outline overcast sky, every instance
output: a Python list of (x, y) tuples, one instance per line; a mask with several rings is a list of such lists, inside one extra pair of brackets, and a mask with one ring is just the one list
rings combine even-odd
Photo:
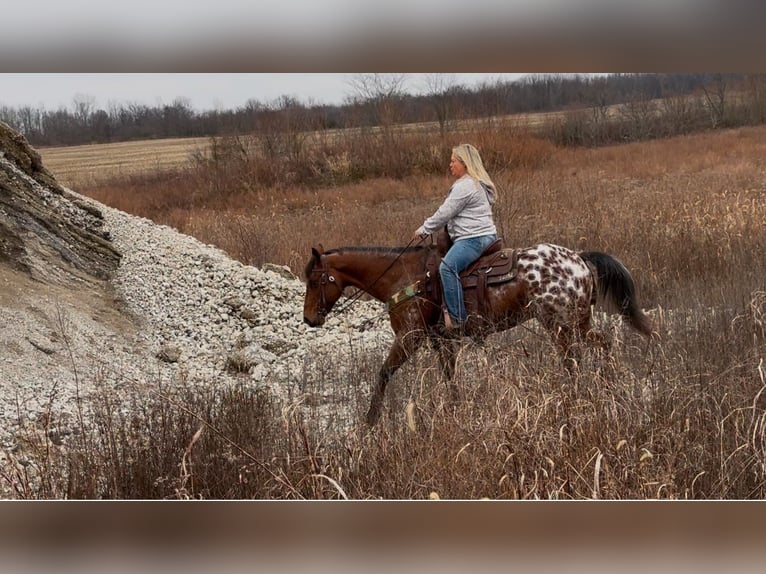
[(710, 8), (723, 3), (733, 4), (738, 0), (644, 0), (631, 2), (622, 0), (474, 0), (467, 4), (461, 0), (387, 0), (383, 2), (367, 2), (356, 0), (283, 0), (268, 2), (254, 2), (250, 0), (217, 0), (213, 2), (191, 2), (187, 0), (133, 0), (129, 2), (104, 2), (100, 0), (38, 0), (34, 3), (10, 2), (3, 6), (3, 42), (45, 43), (57, 39), (76, 42), (88, 37), (104, 42), (139, 45), (146, 43), (176, 42), (183, 37), (204, 41), (212, 35), (243, 32), (250, 36), (287, 37), (295, 40), (297, 36), (330, 41), (359, 29), (372, 30), (387, 26), (389, 35), (398, 29), (409, 28), (425, 31), (442, 28), (453, 23), (476, 23), (533, 26), (570, 23), (574, 20), (586, 21), (615, 15), (633, 20), (660, 21), (696, 13), (697, 18), (706, 14)]
[[(761, 71), (766, 36), (761, 30), (766, 10), (758, 0), (473, 0), (390, 0), (375, 3), (356, 0), (280, 0), (276, 1), (230, 0), (197, 3), (186, 0), (136, 0), (116, 3), (99, 0), (38, 0), (34, 3), (15, 1), (3, 6), (0, 39), (0, 105), (67, 106), (76, 94), (92, 95), (102, 107), (110, 101), (170, 102), (177, 97), (187, 97), (195, 108), (236, 107), (250, 98), (268, 100), (284, 95), (338, 104), (348, 93), (347, 72), (426, 72), (467, 70), (473, 72), (628, 72), (739, 71), (753, 66)], [(71, 72), (80, 76), (15, 76), (4, 73)], [(121, 76), (117, 72), (163, 72), (157, 76)], [(185, 72), (219, 72), (216, 76), (189, 75)], [(81, 74), (99, 71), (110, 75), (98, 77)], [(291, 72), (322, 72), (305, 76)], [(229, 72), (263, 73), (234, 75)]]
[[(234, 109), (243, 105), (250, 99), (268, 103), (283, 95), (292, 96), (306, 103), (340, 103), (355, 92), (350, 84), (355, 74), (343, 73), (213, 73), (157, 73), (109, 74), (55, 73), (51, 74), (29, 73), (0, 73), (0, 106), (18, 107), (25, 106), (54, 110), (61, 107), (71, 108), (75, 98), (94, 98), (96, 106), (106, 109), (110, 104), (138, 103), (153, 106), (170, 104), (177, 98), (186, 98), (196, 110)], [(482, 73), (461, 74), (456, 73), (445, 76), (454, 83), (472, 85), (482, 82), (517, 78), (520, 74)], [(424, 74), (408, 74), (404, 87), (408, 93), (419, 93), (424, 87)]]

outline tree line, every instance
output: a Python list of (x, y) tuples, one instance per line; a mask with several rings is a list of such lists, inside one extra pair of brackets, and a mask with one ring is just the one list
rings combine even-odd
[[(113, 142), (157, 138), (190, 137), (211, 137), (244, 134), (272, 133), (276, 130), (309, 131), (392, 126), (396, 124), (437, 121), (443, 133), (453, 122), (474, 118), (488, 118), (501, 115), (587, 108), (662, 98), (671, 98), (709, 90), (724, 83), (729, 86), (746, 81), (744, 74), (613, 74), (604, 76), (549, 74), (528, 75), (513, 81), (489, 80), (472, 87), (458, 83), (451, 74), (424, 74), (416, 78), (406, 74), (356, 74), (349, 82), (350, 93), (341, 105), (316, 104), (285, 95), (267, 103), (254, 98), (234, 110), (194, 110), (187, 98), (179, 97), (170, 104), (151, 106), (134, 103), (110, 103), (106, 108), (97, 106), (93, 96), (76, 96), (71, 105), (53, 110), (29, 106), (14, 107), (0, 106), (0, 119), (24, 134), (30, 143), (37, 146), (55, 146)], [(416, 81), (421, 89), (413, 94), (409, 85)]]

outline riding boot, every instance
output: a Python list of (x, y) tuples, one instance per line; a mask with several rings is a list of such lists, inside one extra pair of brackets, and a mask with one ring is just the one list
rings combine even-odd
[(463, 337), (465, 329), (465, 322), (459, 321), (451, 317), (446, 307), (444, 307), (441, 319), (437, 325), (437, 330), (442, 337), (458, 339)]
[(453, 321), (446, 306), (442, 306), (442, 314), (441, 321), (443, 325), (446, 330), (451, 330), (453, 327)]

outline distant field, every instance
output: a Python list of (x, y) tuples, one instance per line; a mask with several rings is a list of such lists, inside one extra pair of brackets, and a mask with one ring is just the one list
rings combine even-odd
[[(140, 173), (154, 173), (183, 166), (193, 153), (209, 149), (211, 137), (195, 138), (172, 138), (62, 147), (45, 147), (39, 148), (44, 164), (62, 184), (72, 187), (96, 184)], [(539, 131), (554, 122), (565, 118), (570, 114), (584, 109), (563, 111), (506, 115), (464, 120), (453, 120), (446, 124), (450, 133), (474, 132), (490, 125), (520, 131)], [(305, 141), (320, 141), (324, 143), (360, 134), (360, 128), (321, 131), (301, 134)], [(410, 134), (438, 133), (440, 129), (438, 121), (395, 125), (393, 130)], [(606, 106), (597, 110), (600, 115), (611, 117), (630, 117), (635, 119), (636, 110), (628, 104)], [(658, 112), (668, 105), (661, 100), (652, 100), (639, 104), (647, 110)], [(688, 105), (706, 105), (704, 99), (699, 96), (685, 97)], [(745, 95), (737, 92), (730, 92), (727, 101), (733, 103), (741, 100)], [(369, 132), (375, 132), (381, 128), (364, 128)]]
[[(62, 184), (72, 187), (92, 184), (141, 173), (150, 173), (182, 167), (194, 152), (208, 150), (210, 143), (210, 137), (196, 138), (173, 138), (75, 146), (43, 147), (38, 149), (44, 164)], [(473, 130), (489, 122), (499, 122), (508, 127), (533, 130), (541, 127), (551, 120), (563, 117), (566, 112), (550, 112), (546, 113), (514, 115), (456, 122), (450, 124), (450, 131)], [(438, 132), (440, 126), (436, 121), (396, 126), (396, 130), (409, 133)], [(358, 129), (315, 132), (311, 137), (338, 138), (358, 133)]]
[[(211, 137), (195, 138), (173, 138), (63, 147), (47, 147), (39, 148), (44, 164), (60, 182), (71, 187), (86, 186), (141, 173), (154, 173), (183, 166), (193, 153), (209, 149)], [(475, 132), (490, 125), (513, 131), (538, 132), (573, 113), (587, 111), (587, 107), (563, 111), (495, 116), (473, 119), (448, 121), (446, 127), (450, 133)], [(640, 110), (628, 104), (606, 106), (593, 110), (601, 117), (626, 117), (636, 120), (636, 113), (659, 113), (669, 105), (662, 100), (652, 100), (639, 103)], [(323, 144), (361, 134), (362, 128), (349, 128), (303, 133), (297, 138), (305, 142), (317, 141)], [(439, 134), (440, 124), (434, 121), (397, 125), (392, 128), (397, 132), (411, 134)], [(688, 96), (685, 110), (690, 105), (707, 105), (700, 96)], [(741, 99), (742, 95), (731, 92), (727, 100), (733, 102)], [(382, 128), (363, 128), (368, 133), (374, 133)], [(287, 134), (286, 137), (293, 137), (297, 134)]]
[(154, 172), (178, 167), (187, 162), (192, 153), (208, 148), (210, 139), (204, 138), (174, 138), (76, 146), (39, 148), (45, 167), (64, 185), (73, 186), (85, 183), (91, 183), (138, 173)]

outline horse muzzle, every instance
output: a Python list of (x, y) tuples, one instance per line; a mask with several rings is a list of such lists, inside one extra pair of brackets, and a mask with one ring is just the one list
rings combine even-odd
[(325, 317), (320, 315), (314, 318), (311, 318), (305, 315), (304, 316), (304, 323), (305, 323), (312, 327), (318, 327), (323, 325), (325, 321)]

